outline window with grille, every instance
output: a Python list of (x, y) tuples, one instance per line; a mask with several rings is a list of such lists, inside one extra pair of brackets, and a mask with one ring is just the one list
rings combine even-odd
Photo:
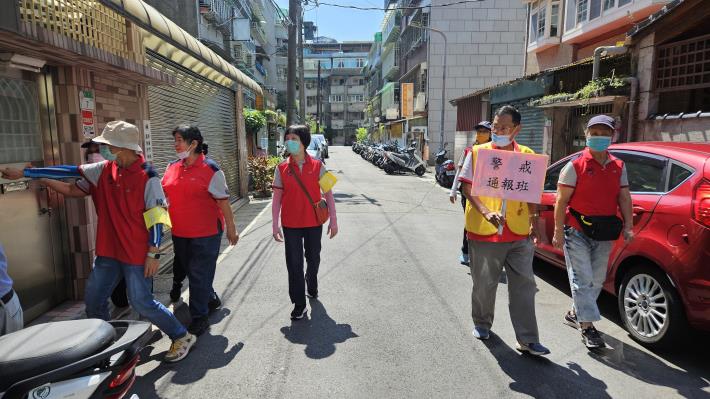
[(550, 26), (550, 37), (558, 37), (559, 15), (559, 11), (560, 3), (552, 3), (551, 7)]
[(710, 87), (710, 34), (691, 39), (659, 46), (657, 50), (655, 78), (655, 86), (658, 91), (671, 91), (689, 89)]
[(590, 115), (613, 114), (613, 106), (612, 102), (607, 104), (597, 104), (588, 106), (580, 107), (575, 107), (573, 110), (573, 115), (577, 117), (581, 116)]
[(576, 20), (577, 24), (579, 24), (586, 21), (587, 20), (588, 8), (588, 0), (578, 0), (577, 7)]

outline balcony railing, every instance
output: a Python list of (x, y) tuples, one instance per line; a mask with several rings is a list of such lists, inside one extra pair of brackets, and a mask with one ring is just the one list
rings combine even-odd
[(386, 12), (385, 17), (383, 21), (382, 26), (383, 45), (395, 42), (399, 36), (401, 20), (401, 14), (399, 10), (390, 10)]
[(238, 65), (240, 64), (250, 68), (254, 62), (255, 54), (255, 44), (251, 41), (234, 41), (230, 43), (231, 56), (232, 55)]
[(252, 21), (251, 24), (251, 28), (252, 38), (258, 41), (260, 44), (265, 45), (267, 44), (266, 34), (262, 25), (259, 21)]
[[(131, 58), (128, 46), (129, 37), (127, 35), (125, 18), (110, 8), (90, 0), (64, 1), (60, 2), (49, 0), (24, 0), (19, 2), (17, 7), (21, 20), (30, 24), (100, 49), (123, 58)], [(10, 13), (13, 7), (9, 9), (2, 9), (1, 13)], [(142, 60), (136, 60), (142, 64)]]
[(228, 34), (230, 28), (228, 23), (232, 18), (235, 12), (233, 5), (223, 0), (199, 0), (200, 14), (217, 28)]
[(567, 0), (566, 5), (566, 11), (564, 17), (564, 32), (561, 42), (569, 44), (582, 43), (620, 29), (630, 28), (633, 24), (642, 20), (660, 9), (672, 0), (609, 0), (601, 1), (579, 0)]
[(382, 65), (382, 73), (385, 79), (390, 80), (394, 80), (397, 76), (399, 72), (399, 61), (400, 57), (399, 52), (399, 45), (394, 43), (389, 44), (385, 52)]

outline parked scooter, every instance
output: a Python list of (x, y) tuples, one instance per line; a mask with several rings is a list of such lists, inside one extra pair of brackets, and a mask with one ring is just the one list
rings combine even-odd
[(108, 398), (124, 398), (136, 380), (135, 369), (140, 360), (139, 353), (151, 335), (151, 323), (137, 321), (105, 321), (97, 319), (84, 319), (40, 324), (0, 337), (0, 399), (11, 399), (39, 398), (46, 399), (64, 398), (81, 399)]
[(411, 146), (405, 151), (400, 153), (392, 151), (385, 151), (384, 154), (388, 162), (386, 162), (383, 168), (387, 174), (391, 174), (402, 171), (405, 172), (413, 172), (419, 176), (422, 176), (426, 170), (426, 164), (416, 152), (416, 142), (413, 142)]
[(454, 179), (456, 166), (453, 161), (447, 158), (447, 150), (444, 149), (436, 154), (435, 169), (436, 176), (435, 177), (437, 182), (442, 186), (447, 188), (451, 188)]

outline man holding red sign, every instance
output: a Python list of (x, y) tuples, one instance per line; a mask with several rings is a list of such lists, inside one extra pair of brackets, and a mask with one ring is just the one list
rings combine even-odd
[[(459, 178), (462, 183), (462, 190), (468, 201), (466, 212), (466, 229), (471, 253), (475, 255), (470, 260), (471, 274), (473, 281), (472, 303), (473, 337), (484, 340), (489, 338), (494, 316), (495, 301), (498, 282), (504, 266), (508, 277), (509, 309), (517, 340), (516, 350), (534, 355), (545, 355), (551, 352), (540, 343), (535, 312), (534, 298), (537, 290), (532, 265), (534, 254), (533, 237), (537, 237), (536, 223), (539, 215), (535, 201), (539, 202), (539, 194), (546, 167), (539, 168), (540, 160), (526, 155), (534, 153), (531, 149), (514, 142), (521, 129), (521, 115), (513, 106), (503, 106), (496, 112), (492, 128), (492, 142), (475, 146), (467, 157)], [(478, 163), (485, 153), (487, 163)], [(522, 154), (508, 154), (503, 151), (508, 151)], [(519, 165), (521, 159), (526, 159)]]

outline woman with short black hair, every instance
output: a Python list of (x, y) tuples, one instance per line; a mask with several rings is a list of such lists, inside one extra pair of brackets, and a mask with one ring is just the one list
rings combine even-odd
[[(309, 156), (305, 150), (311, 142), (309, 127), (302, 125), (292, 125), (285, 131), (285, 145), (290, 156), (276, 168), (273, 185), (274, 196), (272, 207), (272, 227), (274, 240), (285, 243), (285, 251), (289, 280), (289, 295), (294, 308), (290, 315), (293, 320), (303, 318), (307, 313), (305, 284), (309, 296), (315, 299), (318, 295), (317, 275), (320, 262), (321, 242), (323, 227), (318, 215), (315, 204), (320, 202), (323, 195), (327, 204), (329, 220), (328, 233), (331, 239), (338, 233), (337, 219), (333, 194), (327, 170), (322, 162)], [(304, 252), (307, 266), (304, 280)]]
[(169, 164), (162, 180), (162, 185), (169, 202), (169, 212), (172, 224), (172, 233), (175, 255), (175, 275), (173, 292), (177, 284), (178, 297), (185, 272), (187, 272), (190, 289), (189, 307), (192, 321), (188, 329), (192, 334), (199, 335), (205, 332), (209, 327), (207, 316), (209, 312), (221, 304), (213, 288), (213, 283), (222, 235), (225, 227), (230, 244), (235, 246), (239, 238), (229, 200), (229, 193), (224, 173), (215, 161), (206, 157), (208, 150), (200, 131), (196, 126), (180, 125), (173, 130), (174, 144), (178, 159)]

